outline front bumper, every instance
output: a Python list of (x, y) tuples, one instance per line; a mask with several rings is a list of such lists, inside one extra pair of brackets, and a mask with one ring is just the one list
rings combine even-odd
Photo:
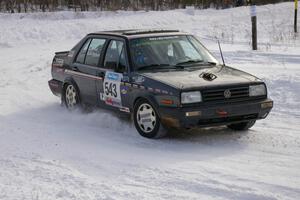
[(182, 127), (186, 128), (199, 127), (207, 127), (214, 126), (225, 125), (247, 121), (253, 120), (257, 120), (266, 118), (273, 106), (273, 101), (270, 99), (266, 99), (262, 100), (258, 100), (246, 102), (241, 102), (222, 104), (217, 104), (205, 105), (194, 107), (171, 108), (165, 107), (159, 107), (159, 111), (161, 120), (164, 125), (171, 127), (175, 127), (179, 128)]

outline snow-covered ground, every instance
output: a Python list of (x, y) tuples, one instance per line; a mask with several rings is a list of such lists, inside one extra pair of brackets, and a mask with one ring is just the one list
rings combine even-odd
[[(66, 12), (23, 14), (0, 14), (0, 200), (23, 199), (29, 200), (78, 199), (202, 199), (206, 200), (229, 199), (266, 199), (300, 199), (300, 40), (293, 35), (293, 3), (285, 3), (258, 7), (258, 27), (259, 51), (253, 52), (249, 43), (251, 35), (249, 11), (247, 7), (222, 10), (201, 10), (192, 15), (183, 10), (159, 12), (129, 12), (75, 13)], [(71, 113), (62, 108), (59, 103), (59, 99), (53, 96), (47, 86), (47, 82), (50, 78), (50, 65), (55, 51), (68, 50), (87, 33), (94, 31), (123, 28), (176, 28), (198, 35), (211, 51), (218, 56), (217, 45), (209, 39), (216, 36), (221, 39), (227, 64), (252, 73), (264, 79), (268, 85), (270, 97), (275, 101), (275, 107), (267, 119), (259, 122), (248, 132), (233, 132), (223, 127), (177, 132), (172, 133), (166, 138), (159, 140), (151, 140), (140, 137), (130, 121), (101, 110), (89, 114)]]

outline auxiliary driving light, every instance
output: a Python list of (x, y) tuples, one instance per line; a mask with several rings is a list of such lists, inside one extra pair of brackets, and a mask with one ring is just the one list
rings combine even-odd
[(264, 102), (266, 103), (262, 103), (261, 106), (262, 109), (268, 108), (272, 108), (273, 106), (273, 102)]

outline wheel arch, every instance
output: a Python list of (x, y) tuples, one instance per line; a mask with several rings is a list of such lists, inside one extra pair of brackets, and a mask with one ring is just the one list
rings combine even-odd
[(159, 117), (160, 118), (159, 106), (154, 97), (150, 96), (146, 96), (146, 95), (144, 96), (139, 96), (135, 97), (135, 98), (132, 105), (132, 110), (133, 112), (131, 113), (134, 113), (134, 109), (138, 101), (142, 100), (146, 100), (147, 101), (152, 105)]
[(67, 77), (64, 81), (62, 85), (62, 91), (61, 100), (64, 104), (65, 100), (65, 91), (67, 86), (71, 84), (74, 86), (78, 94), (79, 102), (81, 102), (81, 97), (79, 88), (75, 80), (71, 77)]
[[(143, 100), (149, 103), (153, 108), (156, 114), (157, 114), (156, 119), (157, 121), (154, 128), (149, 135), (149, 133), (145, 133), (139, 126), (137, 121), (137, 117), (135, 115), (136, 111), (133, 112), (133, 120), (136, 128), (139, 133), (144, 137), (155, 139), (163, 137), (167, 134), (167, 131), (163, 125), (161, 121), (161, 118), (160, 113), (158, 109), (159, 108), (158, 105), (155, 100), (154, 97), (150, 96), (139, 96), (135, 98), (134, 103), (134, 108), (136, 109), (138, 108), (137, 105), (140, 100)], [(143, 103), (142, 101), (141, 103)]]

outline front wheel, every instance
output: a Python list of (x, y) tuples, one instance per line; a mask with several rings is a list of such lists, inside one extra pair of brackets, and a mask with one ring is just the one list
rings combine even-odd
[(241, 131), (250, 129), (255, 124), (256, 120), (250, 120), (252, 121), (237, 123), (228, 125), (227, 127), (233, 130)]
[(147, 100), (143, 99), (141, 99), (135, 104), (134, 109), (133, 118), (134, 116), (134, 123), (137, 130), (141, 136), (149, 138), (160, 138), (166, 135), (166, 131), (160, 122), (160, 118), (159, 118), (158, 114), (154, 108)]

